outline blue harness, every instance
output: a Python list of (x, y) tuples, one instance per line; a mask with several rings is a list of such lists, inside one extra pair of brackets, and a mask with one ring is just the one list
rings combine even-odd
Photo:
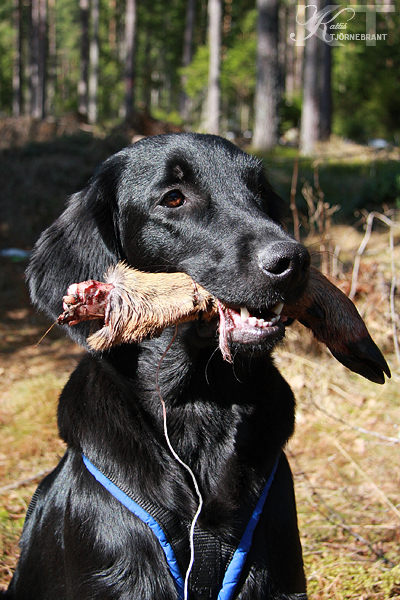
[[(155, 519), (149, 513), (117, 486), (91, 463), (83, 454), (83, 463), (89, 471), (102, 486), (129, 510), (149, 526), (158, 539), (163, 550), (171, 573), (173, 577), (180, 600), (184, 598), (184, 582), (175, 552), (163, 529)], [(252, 543), (252, 536), (261, 514), (279, 462), (279, 455), (264, 488), (237, 547), (226, 569), (217, 600), (231, 600), (233, 596)]]

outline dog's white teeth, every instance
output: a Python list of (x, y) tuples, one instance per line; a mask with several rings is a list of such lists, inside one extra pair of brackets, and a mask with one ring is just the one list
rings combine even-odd
[(277, 315), (279, 316), (283, 310), (284, 304), (283, 302), (280, 302), (273, 308), (270, 310), (273, 312)]
[(270, 310), (276, 315), (268, 320), (251, 316), (247, 308), (243, 307), (240, 310), (240, 315), (242, 323), (244, 323), (252, 327), (262, 328), (266, 329), (266, 328), (274, 326), (280, 319), (280, 315), (284, 305), (282, 302), (273, 309)]
[(241, 307), (240, 313), (241, 317), (242, 322), (243, 321), (247, 320), (250, 316), (250, 314), (246, 307)]

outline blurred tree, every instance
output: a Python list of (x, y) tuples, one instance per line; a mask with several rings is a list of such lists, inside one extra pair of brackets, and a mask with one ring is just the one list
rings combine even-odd
[[(241, 11), (233, 4), (232, 9), (232, 25), (226, 35), (222, 56), (220, 81), (221, 87), (221, 95), (224, 100), (225, 123), (229, 130), (238, 134), (247, 130), (251, 126), (255, 81), (255, 66), (257, 37), (255, 31), (257, 13), (255, 9), (241, 6)], [(203, 120), (202, 107), (206, 102), (207, 96), (209, 65), (209, 47), (205, 44), (197, 46), (191, 65), (183, 71), (187, 78), (185, 90), (192, 101), (192, 115), (197, 115), (197, 123)]]
[(31, 115), (35, 118), (40, 119), (45, 117), (46, 77), (47, 39), (47, 9), (46, 0), (31, 0), (30, 41), (30, 109)]
[(257, 28), (257, 74), (255, 96), (255, 111), (253, 145), (255, 148), (264, 150), (273, 148), (278, 143), (279, 111), (279, 74), (278, 51), (278, 0), (257, 0), (258, 17)]
[[(193, 41), (195, 18), (196, 0), (187, 0), (186, 14), (184, 34), (182, 60), (182, 65), (183, 69), (187, 68), (191, 63), (193, 56)], [(183, 74), (181, 76), (181, 87), (179, 111), (183, 120), (187, 121), (189, 117), (190, 101), (185, 91), (185, 86), (187, 82), (187, 76)]]
[(257, 39), (256, 30), (257, 13), (256, 9), (247, 11), (241, 21), (240, 26), (235, 28), (231, 37), (234, 41), (226, 50), (221, 72), (221, 89), (224, 96), (228, 99), (230, 109), (228, 117), (233, 111), (233, 120), (238, 126), (230, 128), (242, 134), (250, 129), (252, 120), (252, 110), (254, 102), (254, 93), (256, 77), (256, 53)]
[(99, 78), (99, 0), (91, 0), (91, 11), (92, 33), (90, 42), (89, 55), (90, 66), (88, 88), (88, 122), (91, 124), (95, 124), (98, 116), (98, 108), (97, 101)]
[[(335, 49), (333, 64), (333, 131), (337, 134), (364, 143), (372, 139), (380, 137), (400, 145), (400, 106), (399, 102), (400, 92), (400, 0), (394, 0), (394, 12), (387, 13), (377, 12), (376, 17), (376, 36), (381, 36), (371, 46), (362, 41), (344, 42), (342, 47)], [(366, 21), (365, 14), (357, 13), (357, 17), (347, 22), (346, 33), (364, 35), (366, 31)]]
[(57, 42), (56, 19), (56, 0), (47, 0), (48, 4), (48, 46), (47, 75), (47, 82), (46, 105), (45, 110), (46, 114), (54, 114), (54, 107), (56, 92), (57, 66)]
[[(324, 141), (329, 139), (331, 132), (331, 110), (332, 106), (331, 91), (332, 49), (332, 45), (322, 42), (320, 45), (321, 54), (320, 59), (321, 63), (320, 70), (321, 74), (320, 91), (320, 119), (319, 140)], [(328, 38), (331, 33), (331, 29), (330, 24), (328, 24), (326, 34)], [(325, 8), (329, 8), (329, 0), (322, 0)]]
[(78, 113), (83, 117), (87, 118), (88, 114), (88, 84), (89, 62), (89, 49), (90, 45), (89, 38), (89, 0), (79, 0), (81, 37), (80, 48), (80, 75), (78, 85)]
[(136, 26), (136, 0), (126, 0), (125, 27), (125, 46), (126, 50), (125, 61), (125, 94), (124, 113), (126, 118), (130, 118), (134, 111), (134, 91), (135, 69), (135, 48)]
[(206, 129), (208, 133), (219, 134), (220, 130), (220, 75), (221, 53), (221, 35), (222, 11), (221, 0), (208, 0), (208, 11), (209, 21), (208, 34), (209, 56), (208, 90), (206, 124)]
[(300, 34), (299, 29), (301, 27), (297, 21), (299, 11), (299, 7), (296, 0), (287, 0), (287, 25), (284, 40), (285, 51), (284, 90), (284, 95), (287, 105), (290, 106), (298, 101), (302, 94), (302, 82), (303, 66), (304, 46), (291, 39), (289, 35), (293, 34), (298, 41)]
[(23, 74), (22, 47), (22, 40), (23, 36), (22, 27), (22, 0), (13, 0), (13, 17), (14, 39), (13, 73), (13, 92), (12, 113), (16, 118), (22, 114), (22, 96)]
[[(87, 46), (96, 29), (90, 15), (87, 23), (87, 0), (46, 0), (39, 0), (0, 0), (0, 110), (3, 115), (27, 113), (43, 116), (86, 112), (82, 82), (89, 79), (85, 72), (97, 73), (96, 117), (101, 122), (114, 122), (126, 113), (127, 84), (134, 81), (129, 107), (150, 111), (154, 117), (195, 128), (204, 124), (207, 108), (211, 57), (208, 42), (207, 0), (172, 0), (167, 6), (163, 0), (152, 0), (151, 4), (136, 1), (134, 8), (134, 34), (126, 34), (127, 15), (132, 13), (132, 0), (98, 0), (97, 67), (87, 69)], [(220, 51), (215, 54), (220, 60), (219, 84), (220, 130), (238, 135), (253, 127), (256, 143), (258, 114), (264, 115), (264, 126), (270, 126), (277, 140), (278, 123), (280, 132), (297, 124), (301, 102), (299, 91), (303, 47), (287, 40), (287, 31), (299, 31), (300, 25), (295, 22), (297, 7), (292, 0), (281, 0), (280, 58), (286, 73), (286, 92), (280, 104), (280, 123), (275, 109), (267, 107), (255, 114), (258, 102), (266, 104), (268, 97), (278, 103), (283, 94), (277, 73), (265, 79), (272, 89), (255, 97), (256, 75), (257, 17), (264, 9), (272, 11), (271, 25), (276, 17), (276, 0), (260, 0), (256, 10), (253, 0), (218, 0), (223, 19), (219, 18), (221, 37)], [(394, 141), (400, 139), (400, 83), (396, 74), (400, 69), (400, 0), (389, 0), (397, 8), (393, 14), (377, 13), (377, 33), (386, 36), (371, 46), (362, 41), (345, 41), (332, 53), (333, 129), (335, 133), (362, 141), (381, 136)], [(329, 114), (324, 118), (324, 107), (329, 109), (329, 47), (322, 42), (320, 50), (326, 55), (318, 57), (319, 136), (329, 133)], [(346, 22), (346, 33), (366, 33), (365, 13), (356, 13), (358, 17)], [(304, 115), (316, 116), (318, 109), (309, 109), (310, 74), (312, 79), (315, 69), (305, 69)], [(190, 111), (182, 112), (182, 88), (190, 98)], [(275, 47), (277, 26), (270, 31), (264, 26), (260, 33), (269, 33)], [(133, 43), (129, 51), (134, 57), (129, 66), (127, 59), (127, 38)], [(277, 54), (268, 51), (265, 55), (270, 64)], [(261, 143), (265, 144), (269, 134), (261, 133)], [(376, 10), (389, 6), (387, 1)], [(275, 116), (267, 118), (268, 110)], [(182, 63), (191, 62), (182, 69)]]
[[(304, 67), (303, 98), (303, 102), (301, 120), (300, 145), (302, 154), (309, 155), (313, 153), (315, 145), (319, 138), (320, 132), (320, 90), (318, 84), (319, 61), (318, 58), (319, 41), (317, 35), (311, 32), (306, 40)], [(306, 8), (306, 22), (309, 22), (311, 29), (316, 29), (318, 25), (317, 13), (319, 12), (321, 0), (315, 0), (315, 5), (311, 5)]]

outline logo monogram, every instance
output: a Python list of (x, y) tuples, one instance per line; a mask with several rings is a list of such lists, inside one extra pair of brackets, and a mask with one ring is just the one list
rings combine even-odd
[[(314, 8), (314, 12), (308, 20), (303, 23), (299, 21), (300, 11), (296, 17), (296, 22), (305, 28), (309, 33), (303, 38), (296, 39), (295, 33), (290, 33), (290, 40), (295, 41), (297, 46), (304, 46), (307, 39), (315, 35), (325, 43), (331, 46), (344, 46), (339, 40), (361, 40), (366, 42), (366, 45), (375, 46), (377, 40), (386, 39), (387, 34), (376, 34), (376, 12), (395, 12), (395, 6), (389, 6), (354, 5), (343, 8), (339, 5), (331, 5), (327, 6), (318, 12), (316, 5), (306, 5), (305, 10)], [(329, 33), (333, 29), (346, 29), (347, 23), (355, 17), (355, 13), (366, 12), (366, 34), (341, 34)], [(347, 21), (343, 23), (332, 24), (335, 19), (342, 13), (347, 13)], [(339, 10), (329, 18), (338, 8)]]

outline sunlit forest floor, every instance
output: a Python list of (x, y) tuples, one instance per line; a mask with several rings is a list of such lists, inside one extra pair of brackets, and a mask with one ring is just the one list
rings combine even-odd
[[(388, 250), (388, 233), (381, 231), (373, 234), (361, 262), (358, 293), (355, 300), (372, 336), (384, 353), (392, 371), (392, 378), (383, 386), (376, 385), (351, 372), (340, 364), (299, 325), (288, 336), (286, 343), (277, 353), (277, 363), (294, 390), (298, 403), (296, 432), (288, 447), (288, 453), (295, 478), (299, 520), (310, 598), (314, 600), (345, 599), (363, 600), (400, 598), (400, 367), (394, 352), (389, 301), (389, 290), (391, 283), (390, 254)], [(363, 235), (341, 225), (333, 229), (333, 238), (343, 245), (343, 253), (349, 260), (361, 241)], [(351, 272), (341, 274), (337, 281), (346, 292), (350, 289)], [(397, 267), (400, 263), (400, 249), (398, 244), (394, 254)], [(394, 236), (399, 243), (400, 230), (397, 226)], [(399, 314), (400, 302), (397, 297), (395, 310)]]
[[(294, 390), (298, 403), (296, 432), (288, 447), (288, 453), (295, 479), (298, 509), (310, 600), (381, 600), (400, 597), (400, 368), (395, 354), (391, 319), (395, 318), (399, 328), (400, 300), (397, 292), (394, 308), (390, 306), (390, 290), (392, 281), (391, 260), (400, 265), (400, 227), (397, 214), (391, 214), (393, 221), (394, 257), (389, 249), (389, 235), (386, 227), (377, 224), (361, 259), (356, 303), (373, 337), (384, 353), (392, 371), (392, 379), (382, 386), (371, 383), (345, 369), (300, 325), (291, 327), (286, 340), (276, 353), (276, 362)], [(30, 306), (23, 275), (26, 263), (0, 257), (0, 589), (9, 582), (18, 554), (18, 540), (30, 498), (43, 475), (55, 466), (64, 449), (57, 435), (56, 406), (59, 393), (83, 352), (53, 329), (36, 349), (35, 344), (47, 328), (47, 322), (36, 314)], [(331, 237), (340, 249), (335, 271), (336, 282), (348, 293), (355, 255), (363, 236), (362, 230), (341, 224), (332, 226)], [(312, 249), (319, 250), (316, 238), (311, 236), (304, 243)]]

